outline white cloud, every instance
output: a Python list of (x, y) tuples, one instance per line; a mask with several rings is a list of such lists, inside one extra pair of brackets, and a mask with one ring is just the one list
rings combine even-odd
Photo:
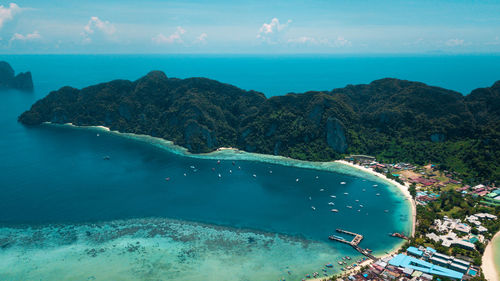
[(41, 36), (38, 31), (33, 31), (35, 32), (24, 35), (17, 33), (14, 34), (11, 38), (9, 42), (18, 41), (31, 41), (39, 39), (41, 39)]
[[(157, 35), (152, 38), (153, 43), (158, 44), (165, 44), (182, 43), (184, 42), (182, 36), (186, 31), (186, 30), (179, 26), (178, 25), (175, 32), (168, 36), (166, 36), (161, 33)], [(204, 39), (206, 39), (206, 35), (205, 33)], [(199, 36), (202, 37), (203, 34)]]
[(207, 41), (207, 37), (209, 36), (205, 33), (201, 33), (203, 34), (199, 34), (201, 35), (197, 37), (197, 42), (205, 44)]
[(292, 38), (287, 41), (288, 43), (297, 44), (316, 45), (320, 45), (332, 47), (340, 47), (351, 46), (351, 42), (343, 37), (339, 36), (334, 40), (333, 41), (326, 38), (318, 38), (307, 36), (304, 36), (296, 38)]
[(108, 21), (104, 21), (95, 16), (92, 16), (88, 22), (84, 27), (84, 31), (83, 31), (82, 35), (84, 38), (84, 42), (89, 43), (92, 41), (92, 37), (101, 37), (108, 38), (113, 35), (116, 31), (116, 29), (114, 25)]
[(273, 18), (270, 23), (264, 23), (259, 30), (259, 33), (257, 34), (257, 38), (261, 39), (269, 43), (277, 43), (280, 39), (281, 34), (284, 33), (289, 26), (292, 21), (290, 20), (289, 20), (285, 23), (280, 23), (279, 19), (275, 18)]
[(338, 47), (352, 46), (351, 41), (350, 41), (341, 36), (338, 36), (334, 42), (334, 45)]
[(7, 7), (0, 5), (0, 28), (2, 28), (5, 22), (9, 21), (13, 19), (15, 14), (19, 13), (22, 10), (18, 5), (14, 3), (9, 3), (11, 4)]
[(464, 40), (462, 39), (448, 39), (450, 40), (446, 41), (446, 45), (451, 47), (460, 46), (464, 45)]

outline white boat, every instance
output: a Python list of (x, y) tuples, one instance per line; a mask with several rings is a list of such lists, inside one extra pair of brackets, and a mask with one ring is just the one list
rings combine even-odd
[(329, 202), (328, 205), (336, 205), (332, 202)]
[(196, 169), (194, 168), (196, 167), (191, 165), (190, 168), (192, 169)]
[(324, 190), (325, 189), (320, 189), (320, 192), (323, 192)]
[(358, 198), (357, 200), (356, 198), (355, 202), (359, 202)]
[(317, 176), (314, 178), (318, 179), (320, 177)]
[(311, 206), (312, 210), (316, 210), (317, 209), (313, 206)]
[(218, 177), (221, 178), (221, 174), (219, 172)]
[(334, 195), (330, 195), (331, 198), (336, 198), (336, 196)]
[(345, 185), (346, 183), (347, 182), (342, 182), (339, 184)]
[(350, 205), (346, 206), (347, 208), (352, 209), (352, 206), (348, 206)]
[(363, 192), (367, 191), (365, 190), (367, 189), (362, 189)]
[(232, 170), (229, 170), (229, 173), (232, 173)]
[(274, 172), (271, 170), (268, 172), (271, 174)]
[(253, 177), (256, 178), (257, 177), (256, 174), (253, 174)]
[(364, 206), (360, 204), (361, 205), (359, 205), (362, 209)]
[(336, 209), (331, 209), (331, 212), (338, 212), (338, 210)]
[(344, 192), (344, 195), (348, 195), (350, 193)]
[(299, 178), (298, 179), (297, 177), (296, 182), (299, 182)]
[(376, 196), (380, 196), (380, 193), (377, 193)]
[(186, 172), (185, 174), (184, 172), (184, 176), (187, 176)]
[(311, 196), (309, 196), (309, 200), (312, 200)]
[(101, 135), (98, 134), (95, 136), (99, 137)]
[(377, 187), (379, 185), (375, 184), (374, 183), (373, 187)]

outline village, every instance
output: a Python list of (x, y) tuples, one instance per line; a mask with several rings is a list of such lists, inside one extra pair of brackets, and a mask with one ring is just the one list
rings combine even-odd
[(482, 256), (486, 246), (500, 227), (498, 217), (500, 210), (500, 188), (491, 183), (486, 183), (471, 185), (463, 182), (457, 174), (444, 170), (440, 170), (438, 166), (431, 164), (420, 166), (407, 163), (394, 163), (390, 164), (377, 162), (375, 157), (363, 155), (352, 155), (345, 158), (345, 161), (370, 169), (398, 182), (407, 187), (416, 205), (416, 229), (412, 237), (400, 236), (407, 240), (398, 253), (385, 256), (356, 270), (324, 280), (430, 280), (486, 280), (481, 269)]

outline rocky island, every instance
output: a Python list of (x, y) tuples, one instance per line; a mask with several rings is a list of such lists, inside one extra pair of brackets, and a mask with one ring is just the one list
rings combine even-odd
[(421, 83), (389, 78), (374, 81), (365, 85), (352, 85), (329, 91), (312, 91), (300, 94), (293, 93), (267, 98), (263, 93), (243, 90), (231, 85), (204, 78), (190, 78), (186, 79), (168, 78), (163, 72), (154, 71), (135, 81), (117, 80), (80, 89), (65, 87), (53, 92), (36, 103), (19, 117), (19, 121), (27, 125), (37, 125), (44, 122), (69, 123), (80, 126), (105, 126), (121, 132), (144, 134), (171, 140), (195, 153), (208, 152), (221, 147), (235, 147), (246, 151), (278, 155), (307, 160), (327, 160), (340, 159), (346, 154), (371, 154), (383, 161), (404, 161), (421, 164), (432, 162), (459, 173), (469, 181), (486, 180), (500, 180), (500, 105), (500, 80), (488, 88), (477, 89), (465, 96), (457, 92)]
[(16, 76), (13, 69), (10, 64), (4, 61), (0, 61), (0, 90), (13, 89), (23, 91), (29, 91), (27, 92), (33, 91), (33, 85), (31, 72), (18, 73)]

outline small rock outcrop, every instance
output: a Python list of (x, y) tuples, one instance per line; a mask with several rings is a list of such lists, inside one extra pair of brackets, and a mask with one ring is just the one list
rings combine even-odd
[(32, 77), (30, 72), (20, 73), (16, 76), (14, 71), (10, 65), (10, 64), (4, 61), (0, 61), (0, 90), (16, 89), (22, 91), (29, 91), (27, 92), (33, 91), (33, 86)]

